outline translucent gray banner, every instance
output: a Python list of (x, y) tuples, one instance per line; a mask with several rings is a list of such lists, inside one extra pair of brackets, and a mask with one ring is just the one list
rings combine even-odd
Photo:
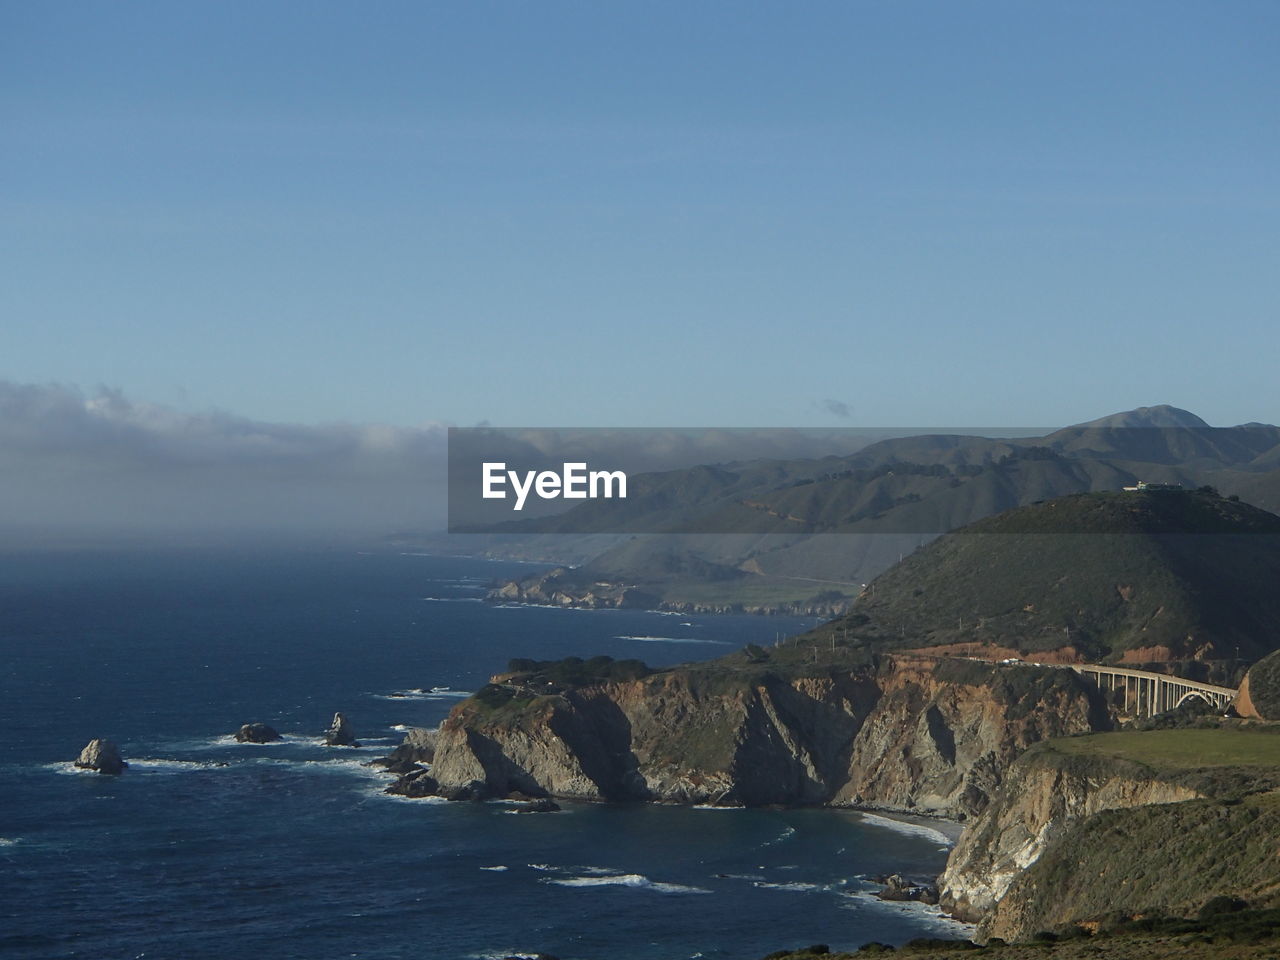
[[(1016, 508), (1051, 503), (1051, 509), (1020, 511), (1014, 528), (986, 532), (1067, 533), (1129, 532), (1229, 533), (1280, 532), (1280, 520), (1262, 512), (1280, 504), (1280, 427), (1252, 424), (1235, 427), (1139, 427), (1088, 424), (1052, 431), (1024, 428), (933, 429), (457, 428), (449, 430), (449, 531), (513, 534), (940, 534)], [(1125, 521), (1137, 511), (1145, 518), (1141, 525)], [(1059, 506), (1058, 498), (1078, 497)]]

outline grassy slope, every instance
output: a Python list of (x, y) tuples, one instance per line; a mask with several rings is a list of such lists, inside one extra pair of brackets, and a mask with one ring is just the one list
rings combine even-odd
[(837, 627), (874, 641), (913, 645), (979, 641), (1035, 652), (1072, 645), (1091, 660), (1117, 659), (1126, 649), (1168, 647), (1178, 659), (1206, 648), (1216, 657), (1263, 656), (1280, 630), (1280, 595), (1273, 587), (1280, 579), (1280, 518), (1247, 505), (1196, 492), (1171, 494), (1085, 494), (1018, 509), (978, 523), (933, 542), (881, 576)]
[(1043, 749), (1068, 756), (1121, 758), (1161, 770), (1183, 770), (1212, 767), (1255, 766), (1280, 769), (1280, 730), (1264, 727), (1242, 727), (1238, 728), (1180, 729), (1133, 731), (1087, 735), (1047, 742)]
[(1215, 728), (1129, 731), (1049, 741), (1034, 748), (1022, 762), (1065, 767), (1101, 780), (1114, 775), (1145, 775), (1194, 788), (1205, 799), (1105, 811), (1077, 823), (1060, 833), (1036, 862), (1016, 882), (1006, 900), (1024, 903), (1025, 919), (1031, 930), (1053, 930), (1077, 921), (1111, 922), (1118, 915), (1191, 916), (1213, 896), (1230, 895), (1262, 909), (1280, 907), (1280, 728), (1232, 725)]

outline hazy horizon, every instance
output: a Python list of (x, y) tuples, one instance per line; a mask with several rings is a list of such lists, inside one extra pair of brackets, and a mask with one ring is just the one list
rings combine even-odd
[(434, 524), (445, 426), (827, 428), (1016, 423), (1058, 426), (1144, 405), (1175, 403), (1217, 424), (1280, 420), (1272, 358), (1280, 352), (1275, 302), (1280, 7), (1270, 3), (978, 4), (613, 4), (480, 2), (453, 5), (306, 3), (175, 5), (143, 0), (126, 5), (9, 3), (0, 8), (0, 317), (0, 464), (11, 519), (168, 530), (178, 526), (367, 529)]

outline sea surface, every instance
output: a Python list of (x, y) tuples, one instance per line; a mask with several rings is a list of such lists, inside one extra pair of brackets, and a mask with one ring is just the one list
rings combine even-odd
[[(778, 948), (824, 942), (836, 948), (968, 932), (928, 907), (876, 901), (865, 876), (891, 872), (933, 876), (943, 867), (948, 841), (935, 827), (834, 810), (720, 810), (645, 805), (565, 804), (561, 813), (516, 816), (512, 804), (408, 800), (383, 794), (388, 777), (365, 764), (397, 743), (404, 726), (433, 726), (511, 658), (606, 654), (662, 665), (722, 655), (750, 642), (765, 644), (813, 623), (795, 619), (497, 607), (479, 600), (490, 580), (533, 570), (530, 566), (379, 550), (223, 549), (157, 551), (69, 551), (0, 555), (0, 957), (177, 960), (485, 958), (546, 952), (568, 960), (754, 959)], [(131, 768), (118, 778), (77, 771), (70, 763), (94, 736), (118, 741)], [(325, 748), (318, 738), (337, 709), (349, 715), (363, 747)], [(281, 745), (238, 745), (229, 735), (249, 720), (270, 723), (287, 736)]]

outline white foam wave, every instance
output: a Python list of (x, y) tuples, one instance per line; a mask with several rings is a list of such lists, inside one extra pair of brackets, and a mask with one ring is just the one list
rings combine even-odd
[(423, 597), (421, 600), (431, 602), (448, 602), (471, 603), (484, 603), (483, 598), (477, 597)]
[(613, 639), (655, 643), (696, 644), (729, 645), (728, 641), (700, 638), (681, 638), (657, 636), (623, 635), (618, 635)]
[(91, 770), (75, 766), (74, 761), (59, 761), (41, 765), (43, 768), (58, 774), (75, 776), (82, 775), (97, 775), (96, 771)]
[(771, 840), (765, 842), (760, 845), (762, 847), (768, 847), (784, 841), (795, 835), (796, 831), (793, 826), (787, 826), (778, 836)]
[(544, 877), (540, 882), (575, 888), (586, 888), (618, 886), (668, 894), (705, 894), (711, 891), (697, 887), (654, 881), (642, 875), (636, 874), (618, 874), (620, 875), (563, 877)]
[(154, 772), (163, 773), (199, 770), (229, 769), (230, 764), (210, 761), (199, 761), (164, 758), (131, 758), (127, 760), (129, 770), (145, 772)]
[[(459, 691), (446, 687), (429, 689), (415, 688), (394, 691), (388, 694), (367, 694), (373, 698), (391, 702), (402, 701), (434, 701), (466, 698), (473, 694), (469, 691)], [(392, 729), (403, 729), (394, 727)]]
[(692, 806), (692, 809), (699, 810), (730, 811), (740, 811), (748, 809), (744, 806), (719, 805), (713, 804), (698, 804)]
[(821, 883), (795, 881), (791, 882), (769, 882), (758, 880), (752, 884), (757, 888), (793, 892), (809, 893), (814, 892), (827, 892), (841, 889), (848, 883), (844, 879), (825, 884)]
[(181, 742), (169, 744), (176, 749), (194, 749), (198, 750), (231, 747), (262, 748), (274, 748), (289, 745), (304, 745), (322, 742), (322, 738), (305, 736), (297, 734), (283, 733), (280, 740), (264, 743), (242, 742), (236, 740), (234, 734), (227, 734), (205, 739)]
[(495, 865), (491, 866), (483, 866), (479, 868), (480, 870), (494, 872), (506, 872), (509, 868), (505, 865)]
[(19, 838), (14, 838), (0, 837), (0, 847), (11, 847), (17, 845), (19, 842)]
[(386, 793), (382, 785), (377, 785), (373, 792), (376, 796), (382, 799), (397, 802), (416, 804), (447, 804), (451, 802), (447, 798), (436, 796), (411, 797), (399, 794)]
[(934, 841), (949, 849), (956, 841), (940, 830), (936, 828), (923, 824), (862, 812), (860, 816), (862, 821), (870, 825), (893, 831), (903, 835), (919, 837)]
[(868, 907), (879, 912), (894, 913), (918, 921), (924, 921), (932, 931), (940, 933), (950, 938), (970, 939), (976, 929), (976, 925), (958, 920), (946, 914), (940, 906), (925, 904), (918, 901), (884, 901), (871, 892), (862, 891), (844, 894), (845, 901), (840, 906), (846, 909), (862, 909)]

